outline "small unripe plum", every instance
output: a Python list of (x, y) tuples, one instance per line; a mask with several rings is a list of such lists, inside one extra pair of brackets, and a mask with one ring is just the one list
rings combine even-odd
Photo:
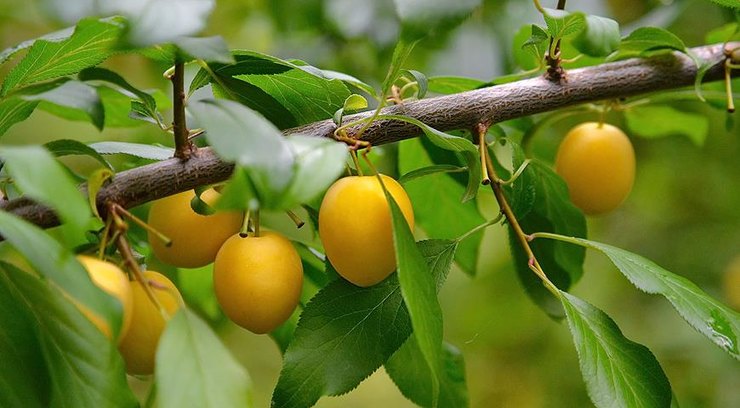
[[(143, 286), (137, 281), (131, 281), (133, 300), (133, 314), (130, 328), (120, 342), (119, 349), (125, 361), (127, 373), (141, 375), (153, 374), (157, 347), (161, 335), (166, 325), (165, 318), (157, 307), (148, 296)], [(150, 271), (144, 271), (143, 276), (154, 295), (165, 311), (171, 316), (175, 314), (182, 303), (181, 295), (174, 284), (166, 277), (158, 272)]]
[(238, 325), (258, 334), (270, 332), (288, 319), (295, 309), (299, 301), (303, 280), (303, 269), (300, 257), (289, 240), (276, 232), (263, 232), (258, 236), (243, 237), (239, 234), (235, 234), (224, 243), (217, 255), (214, 265), (214, 288), (218, 301), (226, 315)]
[[(93, 283), (104, 291), (118, 299), (122, 306), (122, 323), (118, 338), (119, 342), (124, 337), (130, 326), (133, 315), (133, 296), (132, 289), (126, 274), (115, 264), (92, 257), (81, 255), (76, 258), (87, 271)], [(110, 327), (107, 322), (82, 304), (76, 303), (82, 312), (88, 318), (109, 338), (112, 336)]]
[[(243, 218), (241, 212), (220, 212), (210, 215), (202, 215), (195, 212), (190, 204), (196, 193), (192, 190), (177, 194), (155, 201), (152, 205), (149, 213), (148, 224), (172, 240), (172, 245), (168, 247), (156, 236), (150, 232), (147, 238), (157, 258), (166, 263), (177, 267), (190, 268), (202, 267), (213, 262), (218, 251), (223, 242), (240, 229)], [(219, 198), (219, 193), (212, 188), (201, 193), (201, 199), (211, 206)]]
[(555, 164), (556, 172), (566, 181), (572, 202), (586, 214), (594, 215), (607, 213), (615, 209), (624, 201), (631, 191), (635, 177), (635, 153), (629, 138), (618, 128), (612, 125), (589, 122), (576, 126), (567, 133), (558, 150)]
[[(319, 234), (327, 256), (332, 265), (341, 276), (357, 286), (366, 287), (379, 283), (391, 274), (396, 268), (396, 260), (393, 240), (390, 207), (382, 188), (376, 176), (353, 176), (340, 179), (329, 188), (322, 202), (319, 213)], [(383, 183), (400, 208), (411, 230), (414, 228), (414, 215), (410, 199), (401, 185), (391, 177), (381, 175)]]

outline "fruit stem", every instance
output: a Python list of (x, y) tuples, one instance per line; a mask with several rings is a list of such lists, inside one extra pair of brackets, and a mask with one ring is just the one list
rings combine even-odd
[(505, 196), (501, 181), (497, 174), (492, 161), (486, 150), (483, 153), (486, 166), (489, 172), (493, 177), (493, 181), (490, 185), (496, 199), (502, 212), (520, 244), (527, 256), (529, 268), (542, 280), (545, 287), (556, 296), (560, 298), (560, 291), (549, 279), (538, 262), (534, 253), (529, 244), (528, 238), (522, 229)]
[(483, 123), (477, 123), (476, 130), (478, 134), (478, 141), (481, 164), (482, 179), (481, 184), (486, 185), (490, 184), (491, 182), (488, 171), (486, 167), (485, 160), (486, 155), (485, 151), (488, 147), (485, 139), (486, 134), (488, 130), (489, 126)]
[(735, 111), (734, 100), (732, 92), (731, 78), (732, 62), (730, 58), (725, 59), (725, 87), (727, 98), (727, 111), (732, 114)]
[(128, 219), (141, 227), (147, 231), (155, 235), (158, 239), (162, 241), (166, 247), (170, 247), (172, 244), (172, 240), (161, 232), (152, 227), (147, 223), (136, 216), (119, 205), (113, 202), (112, 208), (116, 213), (124, 216)]
[(252, 218), (253, 219), (254, 231), (254, 237), (259, 237), (260, 235), (260, 222), (259, 209), (254, 209), (254, 214)]
[(145, 278), (133, 256), (131, 248), (125, 234), (119, 234), (116, 241), (117, 247), (128, 269), (133, 275), (135, 279), (141, 285), (150, 301), (152, 302), (162, 315), (165, 320), (169, 319), (169, 315), (154, 294), (149, 284)]
[(98, 259), (103, 259), (105, 254), (105, 249), (108, 243), (108, 236), (110, 233), (111, 227), (113, 223), (112, 216), (109, 216), (106, 222), (104, 230), (103, 230), (100, 244), (98, 252)]
[(352, 149), (350, 149), (350, 155), (355, 166), (358, 175), (362, 176), (364, 175), (360, 165), (356, 150)]
[(297, 229), (298, 229), (302, 228), (305, 224), (305, 222), (296, 214), (292, 211), (291, 210), (287, 210), (285, 211), (288, 216), (295, 224)]
[(242, 225), (239, 231), (239, 233), (240, 237), (244, 238), (248, 237), (250, 220), (251, 220), (251, 211), (247, 210), (244, 217)]
[(363, 158), (374, 175), (379, 175), (379, 173), (376, 168), (372, 162), (368, 157), (369, 149), (363, 150), (362, 154)]

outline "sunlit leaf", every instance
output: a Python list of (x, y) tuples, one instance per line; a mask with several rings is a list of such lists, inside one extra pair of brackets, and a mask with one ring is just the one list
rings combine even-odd
[(15, 124), (23, 121), (29, 117), (39, 103), (36, 101), (29, 101), (19, 98), (7, 98), (0, 101), (0, 136), (2, 136), (9, 128)]
[(151, 160), (155, 160), (159, 161), (168, 159), (174, 157), (174, 149), (170, 148), (153, 145), (127, 142), (109, 142), (98, 142), (87, 145), (102, 155), (123, 154)]
[[(68, 296), (49, 283), (29, 273), (4, 264), (0, 264), (0, 291), (5, 299), (8, 294), (19, 316), (27, 318), (40, 347), (34, 351), (42, 354), (48, 371), (48, 378), (26, 378), (35, 387), (49, 388), (49, 395), (24, 395), (23, 407), (36, 401), (48, 399), (48, 406), (57, 407), (103, 406), (110, 407), (137, 407), (138, 403), (129, 389), (124, 371), (124, 363), (113, 342), (106, 338), (102, 333), (70, 300)], [(25, 374), (34, 369), (25, 361), (16, 368), (13, 377)], [(3, 236), (8, 237), (7, 231), (3, 229)], [(7, 308), (1, 313), (8, 313)]]
[(15, 184), (25, 195), (49, 206), (56, 212), (75, 237), (82, 236), (90, 225), (92, 215), (89, 206), (78, 189), (61, 164), (45, 149), (39, 146), (2, 146), (0, 150), (0, 155), (5, 161), (7, 171), (14, 180)]
[(18, 250), (36, 271), (87, 307), (104, 318), (112, 328), (111, 333), (117, 335), (121, 323), (122, 309), (121, 304), (98, 287), (93, 284), (84, 268), (76, 260), (73, 254), (38, 227), (4, 211), (0, 211), (0, 234)]
[(429, 272), (429, 266), (415, 243), (412, 233), (396, 201), (383, 186), (385, 194), (390, 206), (393, 231), (393, 240), (397, 263), (397, 272), (403, 298), (409, 313), (416, 340), (420, 350), (429, 368), (429, 375), (432, 405), (436, 405), (439, 397), (439, 385), (443, 330), (442, 314), (436, 293), (436, 283), (433, 276)]
[[(316, 294), (306, 306), (301, 316), (292, 341), (285, 352), (283, 368), (272, 398), (274, 407), (299, 407), (312, 406), (322, 395), (339, 395), (351, 390), (383, 364), (408, 338), (412, 331), (408, 313), (403, 303), (397, 275), (393, 274), (383, 282), (367, 288), (358, 287), (342, 279), (335, 279)], [(449, 271), (454, 253), (454, 242), (446, 241), (427, 243), (421, 241), (419, 246), (436, 282), (442, 281)]]
[(119, 19), (109, 18), (100, 20), (92, 19), (86, 19), (77, 24), (73, 35), (61, 41), (53, 41), (42, 39), (35, 41), (24, 58), (10, 72), (3, 83), (1, 92), (4, 96), (10, 91), (18, 87), (79, 72), (85, 68), (94, 66), (105, 60), (113, 52), (112, 48), (118, 39), (123, 27)]
[(579, 358), (582, 374), (591, 399), (597, 407), (668, 407), (671, 403), (671, 388), (667, 378), (656, 358), (646, 347), (625, 338), (613, 320), (601, 310), (578, 298), (565, 292), (561, 292), (561, 298)]
[(245, 370), (232, 356), (209, 326), (186, 308), (181, 308), (170, 320), (160, 340), (156, 356), (156, 378), (158, 390), (158, 406), (165, 408), (191, 406), (219, 408), (224, 407), (251, 407), (251, 382)]
[[(78, 110), (86, 114), (93, 125), (100, 130), (103, 130), (105, 113), (102, 101), (95, 88), (82, 82), (70, 80), (64, 82), (53, 88), (42, 92), (31, 95), (23, 95), (22, 98), (29, 101), (42, 101), (42, 107), (53, 113), (59, 109), (71, 109)], [(55, 106), (44, 107), (46, 103), (50, 104)]]
[(556, 236), (555, 238), (598, 250), (607, 256), (630, 282), (645, 292), (664, 296), (690, 325), (736, 359), (740, 360), (740, 352), (738, 346), (738, 339), (740, 335), (740, 314), (732, 309), (709, 296), (693, 283), (685, 278), (674, 274), (662, 268), (653, 262), (633, 253), (609, 245), (583, 239)]

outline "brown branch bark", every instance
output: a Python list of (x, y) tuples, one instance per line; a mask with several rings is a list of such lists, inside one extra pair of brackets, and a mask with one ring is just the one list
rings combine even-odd
[[(568, 71), (568, 83), (558, 84), (539, 77), (457, 94), (408, 102), (383, 109), (382, 114), (408, 115), (440, 130), (470, 129), (478, 123), (485, 122), (495, 123), (588, 102), (639, 95), (662, 90), (675, 89), (692, 85), (697, 74), (697, 67), (691, 59), (682, 54), (675, 53), (640, 59), (631, 59)], [(146, 202), (202, 185), (225, 181), (230, 175), (234, 166), (220, 160), (210, 148), (204, 148), (189, 160), (171, 159), (118, 173), (112, 182), (101, 189), (97, 197), (100, 212), (104, 215), (107, 202), (115, 202), (125, 208), (135, 207)], [(363, 139), (374, 145), (380, 145), (418, 136), (421, 131), (415, 126), (402, 121), (380, 120), (375, 122), (364, 132)], [(26, 199), (18, 199), (0, 204), (0, 209), (11, 212), (39, 226), (48, 227), (58, 225), (59, 221), (51, 210)], [(723, 45), (711, 45), (691, 49), (699, 58), (717, 62), (706, 74), (705, 81), (723, 80)], [(319, 137), (331, 137), (336, 127), (330, 119), (283, 131), (287, 134), (301, 134)], [(373, 112), (366, 112), (345, 117), (345, 123), (368, 117)], [(360, 129), (359, 125), (348, 129), (350, 137)], [(740, 47), (740, 42), (728, 44), (729, 48)]]

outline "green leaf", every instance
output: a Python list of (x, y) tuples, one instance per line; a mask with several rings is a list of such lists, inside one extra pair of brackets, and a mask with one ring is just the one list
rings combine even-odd
[(588, 240), (568, 237), (553, 237), (600, 251), (609, 258), (626, 278), (634, 285), (645, 292), (664, 296), (690, 325), (736, 359), (740, 360), (740, 353), (738, 347), (738, 337), (740, 337), (740, 314), (712, 298), (690, 281), (685, 278), (674, 274), (662, 268), (653, 262), (640, 256), (616, 247)]
[(398, 78), (403, 64), (408, 57), (415, 46), (419, 39), (406, 39), (402, 36), (400, 40), (396, 43), (389, 68), (388, 72), (382, 84), (381, 103), (385, 103), (385, 98), (389, 93), (392, 86)]
[(40, 37), (24, 41), (14, 46), (4, 49), (0, 54), (0, 64), (3, 64), (18, 52), (30, 48), (38, 40), (45, 40), (51, 42), (59, 42), (68, 39), (74, 32), (75, 27), (69, 27), (47, 34)]
[(15, 124), (23, 121), (29, 117), (39, 103), (35, 101), (29, 101), (18, 98), (7, 98), (0, 101), (0, 136), (2, 136), (9, 128)]
[(547, 50), (547, 43), (550, 37), (546, 29), (536, 24), (522, 26), (513, 38), (513, 46), (512, 48), (514, 59), (519, 67), (526, 70), (531, 70), (542, 67), (544, 56)]
[(602, 57), (609, 55), (619, 47), (621, 34), (620, 33), (619, 24), (615, 21), (608, 18), (592, 15), (586, 15), (585, 20), (586, 28), (574, 39), (573, 44), (579, 51), (589, 56)]
[(340, 72), (329, 70), (321, 70), (323, 77), (327, 79), (334, 79), (342, 81), (342, 82), (368, 94), (369, 95), (374, 95), (375, 91), (373, 87), (366, 83), (360, 80), (353, 76)]
[(259, 114), (240, 104), (226, 100), (201, 100), (189, 105), (189, 110), (206, 131), (206, 136), (211, 146), (224, 160), (234, 162), (244, 168), (253, 184), (261, 204), (267, 208), (279, 207), (281, 196), (289, 186), (293, 174), (295, 155), (279, 130)]
[(67, 250), (59, 243), (38, 227), (4, 211), (0, 211), (0, 234), (25, 257), (31, 266), (44, 277), (57, 285), (68, 294), (105, 319), (110, 325), (112, 333), (117, 336), (121, 324), (122, 308), (120, 303), (105, 292), (92, 283), (87, 272), (76, 260), (73, 254)]
[[(547, 8), (545, 8), (545, 13), (543, 14), (550, 36), (557, 40), (569, 35), (575, 34), (580, 32), (586, 27), (586, 23), (584, 14), (579, 12), (569, 12), (562, 10)], [(533, 34), (535, 34), (535, 30), (533, 27)]]
[(174, 149), (170, 148), (146, 144), (123, 142), (117, 142), (112, 141), (108, 142), (98, 142), (90, 144), (89, 147), (93, 149), (102, 155), (123, 154), (142, 158), (150, 160), (158, 160), (156, 161), (166, 160), (174, 156)]
[(105, 182), (107, 180), (113, 177), (114, 173), (110, 168), (100, 168), (90, 174), (87, 181), (88, 199), (89, 204), (95, 216), (101, 218), (97, 208), (97, 195)]
[[(107, 339), (91, 321), (86, 318), (67, 296), (48, 282), (6, 264), (0, 268), (4, 269), (0, 275), (0, 293), (10, 294), (15, 308), (28, 319), (40, 347), (35, 353), (42, 353), (48, 372), (48, 379), (51, 393), (49, 407), (135, 407), (139, 405), (127, 385), (123, 362), (114, 343)], [(25, 362), (15, 368), (16, 377), (31, 367)], [(34, 401), (34, 395), (26, 395), (23, 406)], [(33, 384), (40, 380), (35, 377), (29, 380)], [(3, 234), (6, 238), (10, 235), (3, 229)], [(38, 385), (44, 384), (43, 375)], [(4, 219), (0, 224), (0, 228), (6, 224)], [(7, 217), (1, 211), (0, 217)], [(101, 296), (107, 296), (100, 291)], [(3, 360), (9, 357), (4, 355)]]
[(217, 408), (224, 407), (251, 407), (251, 382), (245, 370), (233, 357), (206, 323), (186, 308), (181, 308), (171, 319), (162, 335), (157, 349), (155, 374), (158, 390), (158, 406), (163, 408), (192, 406)]
[(44, 144), (43, 146), (56, 157), (60, 157), (70, 155), (84, 155), (92, 158), (110, 170), (113, 170), (112, 166), (94, 149), (87, 145), (76, 140), (70, 139), (59, 139)]
[(473, 199), (477, 194), (481, 180), (481, 170), (478, 149), (470, 140), (461, 137), (448, 134), (437, 130), (416, 119), (410, 117), (399, 115), (378, 115), (377, 119), (385, 119), (398, 120), (413, 124), (419, 127), (433, 144), (443, 149), (460, 153), (466, 163), (469, 173), (467, 188), (462, 198), (463, 203)]
[(721, 6), (737, 9), (740, 9), (740, 4), (735, 0), (710, 0), (713, 2)]
[(463, 92), (480, 88), (486, 84), (486, 82), (472, 78), (449, 76), (437, 76), (428, 78), (428, 86), (430, 92), (441, 94), (451, 94)]
[(4, 159), (8, 173), (14, 180), (15, 185), (27, 196), (52, 208), (59, 216), (72, 235), (67, 238), (81, 237), (90, 225), (92, 215), (90, 209), (82, 195), (62, 165), (46, 150), (39, 146), (2, 146), (0, 150), (0, 156)]
[(92, 19), (81, 20), (76, 27), (73, 35), (62, 41), (52, 41), (41, 39), (36, 40), (24, 58), (11, 71), (7, 76), (0, 92), (3, 96), (12, 90), (25, 85), (76, 73), (84, 69), (98, 64), (108, 58), (113, 53), (112, 49), (118, 39), (123, 27), (119, 19), (112, 18), (98, 20)]
[(218, 76), (216, 81), (212, 85), (213, 94), (217, 97), (236, 101), (260, 113), (268, 120), (280, 129), (284, 129), (297, 126), (298, 122), (294, 115), (274, 97), (259, 87), (244, 81), (230, 77)]
[(29, 312), (29, 305), (16, 301), (10, 288), (5, 284), (5, 280), (13, 273), (24, 273), (12, 265), (0, 262), (0, 325), (3, 329), (0, 333), (0, 350), (3, 350), (3, 357), (0, 362), (0, 406), (7, 407), (41, 408), (50, 406), (50, 380), (42, 353), (40, 341), (36, 334)]
[(665, 50), (671, 51), (676, 50), (686, 53), (686, 47), (682, 40), (670, 32), (662, 28), (656, 27), (640, 27), (621, 40), (619, 47), (616, 53), (611, 55), (608, 59), (613, 60), (638, 56), (650, 51)]
[(681, 111), (669, 106), (639, 106), (625, 111), (625, 117), (627, 125), (633, 134), (650, 139), (665, 137), (675, 135), (682, 135), (687, 137), (697, 146), (702, 146), (709, 132), (709, 122), (706, 116), (699, 114)]
[(421, 100), (426, 94), (428, 89), (428, 80), (426, 76), (422, 73), (418, 71), (414, 70), (409, 70), (405, 69), (399, 72), (401, 76), (410, 76), (416, 82), (418, 89), (416, 97)]
[[(35, 93), (31, 95), (23, 95), (22, 98), (29, 101), (42, 101), (41, 107), (48, 111), (56, 114), (59, 109), (65, 110), (69, 109), (78, 110), (85, 113), (89, 118), (90, 122), (101, 131), (104, 125), (104, 117), (105, 113), (101, 99), (95, 88), (82, 82), (70, 80), (64, 82), (53, 88), (39, 93)], [(45, 106), (47, 103), (54, 106)]]
[(184, 59), (196, 59), (210, 62), (214, 62), (228, 64), (234, 63), (235, 61), (226, 43), (221, 36), (214, 36), (210, 37), (180, 37), (174, 40), (174, 43), (182, 53), (186, 54), (188, 58)]
[(208, 18), (215, 4), (215, 0), (149, 0), (142, 7), (141, 3), (124, 3), (116, 5), (117, 10), (129, 18), (129, 29), (127, 33), (127, 38), (133, 45), (140, 46), (174, 42), (182, 37), (194, 35), (205, 28)]
[(153, 96), (135, 87), (118, 74), (105, 68), (92, 67), (82, 70), (78, 75), (78, 79), (81, 81), (104, 81), (112, 84), (133, 94), (143, 103), (150, 115), (157, 113), (157, 104)]
[(319, 138), (311, 136), (293, 135), (285, 139), (289, 144), (295, 158), (294, 171), (290, 184), (282, 198), (281, 207), (287, 209), (293, 208), (298, 205), (312, 201), (323, 192), (341, 175), (345, 168), (347, 153), (347, 146), (343, 143), (327, 138)]
[[(586, 223), (583, 214), (570, 203), (566, 184), (546, 165), (536, 160), (531, 162), (514, 185), (514, 189), (506, 189), (507, 195), (522, 228), (525, 232), (538, 231), (563, 231), (562, 234), (581, 237), (586, 236)], [(582, 277), (585, 251), (556, 242), (539, 241), (535, 240), (530, 245), (547, 276), (559, 288), (566, 291)], [(519, 278), (528, 294), (536, 304), (552, 317), (557, 318), (563, 317), (563, 311), (559, 301), (543, 286), (541, 281), (529, 268), (529, 259), (521, 248), (517, 238), (510, 229), (510, 245), (514, 258), (514, 262)], [(531, 200), (528, 191), (516, 192), (517, 182), (521, 186), (535, 185), (534, 200), (530, 207), (526, 203), (523, 207), (517, 200)]]
[[(431, 392), (432, 405), (436, 406), (438, 399), (443, 330), (442, 314), (436, 293), (436, 284), (433, 277), (429, 272), (429, 266), (416, 245), (411, 231), (408, 224), (395, 200), (383, 186), (385, 194), (390, 206), (393, 231), (393, 240), (397, 264), (397, 272), (403, 298), (408, 309), (412, 325), (419, 348), (430, 370)], [(382, 181), (378, 175), (381, 186)]]
[(410, 40), (417, 40), (437, 30), (446, 29), (456, 26), (471, 14), (473, 10), (481, 4), (481, 0), (460, 0), (456, 1), (440, 0), (394, 0), (397, 12), (402, 24), (402, 38)]
[(591, 399), (597, 407), (668, 407), (671, 403), (671, 388), (668, 380), (660, 365), (653, 354), (644, 346), (625, 338), (613, 320), (601, 310), (578, 298), (565, 292), (561, 292), (561, 299), (578, 354), (581, 371)]
[(736, 22), (731, 22), (710, 31), (705, 35), (705, 43), (707, 44), (722, 43), (732, 41), (740, 40), (740, 23)]
[(332, 117), (335, 112), (343, 106), (344, 102), (350, 93), (346, 86), (339, 80), (328, 80), (309, 73), (302, 69), (294, 69), (283, 73), (272, 75), (237, 75), (236, 79), (256, 86), (274, 98), (291, 113), (296, 120), (296, 125), (306, 124)]
[[(486, 221), (479, 213), (475, 200), (463, 203), (457, 198), (464, 192), (464, 187), (447, 174), (437, 174), (426, 176), (423, 180), (411, 180), (404, 185), (413, 205), (416, 223), (430, 237), (453, 239)], [(399, 171), (408, 173), (435, 165), (431, 153), (446, 152), (432, 145), (425, 149), (423, 141), (417, 138), (403, 141), (399, 146)], [(460, 242), (456, 252), (456, 261), (462, 270), (472, 276), (476, 274), (479, 249), (483, 234), (477, 233)], [(440, 164), (445, 167), (450, 164)]]
[[(426, 385), (432, 381), (429, 377), (428, 369), (424, 363), (423, 357), (413, 334), (404, 344), (385, 364), (385, 370), (404, 396), (416, 404), (423, 407), (433, 407), (431, 398), (432, 390)], [(441, 371), (438, 407), (448, 408), (466, 407), (470, 405), (466, 383), (465, 370), (465, 364), (462, 353), (455, 347), (445, 341), (442, 352), (442, 371)]]
[[(432, 374), (419, 346), (417, 337), (413, 334), (393, 355), (385, 364), (386, 371), (404, 395), (418, 405), (427, 406), (432, 406), (433, 384)], [(441, 374), (439, 380), (439, 407), (454, 407), (467, 406), (467, 392), (465, 378), (464, 361), (460, 352), (451, 345), (443, 342), (441, 368)], [(418, 247), (433, 272), (436, 282), (436, 291), (439, 292), (447, 276), (458, 246), (458, 241), (434, 239), (419, 242)]]
[[(385, 362), (403, 343), (410, 335), (412, 330), (407, 309), (404, 305), (397, 277), (394, 273), (381, 283), (367, 288), (358, 287), (342, 279), (335, 279), (317, 293), (306, 306), (301, 316), (292, 341), (285, 352), (283, 366), (272, 400), (274, 407), (304, 407), (314, 405), (322, 395), (340, 395), (353, 389)], [(452, 251), (455, 243), (451, 241), (423, 241), (418, 243), (420, 250), (424, 253), (434, 279), (438, 282), (446, 276), (451, 266), (452, 255), (445, 255)]]
[(335, 112), (332, 119), (337, 126), (341, 126), (343, 117), (346, 111), (357, 111), (365, 109), (369, 106), (366, 98), (362, 96), (357, 94), (352, 94), (346, 98), (342, 107)]
[(426, 176), (434, 174), (445, 173), (454, 173), (463, 172), (467, 170), (467, 168), (458, 166), (445, 164), (439, 165), (433, 165), (415, 169), (408, 172), (402, 175), (398, 180), (402, 184), (415, 179)]

